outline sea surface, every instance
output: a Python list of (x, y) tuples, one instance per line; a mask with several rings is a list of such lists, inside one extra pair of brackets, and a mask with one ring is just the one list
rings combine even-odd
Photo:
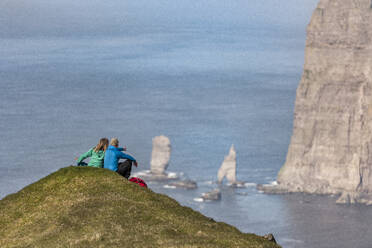
[[(337, 205), (333, 197), (300, 194), (282, 195), (267, 195), (257, 191), (255, 185), (263, 183), (272, 183), (285, 160), (292, 131), (293, 112), (296, 90), (301, 77), (304, 58), (305, 34), (273, 29), (187, 27), (172, 29), (157, 27), (130, 31), (120, 36), (46, 37), (0, 39), (0, 199), (61, 168), (75, 163), (73, 159), (94, 146), (101, 137), (118, 137), (120, 141), (139, 162), (139, 168), (135, 168), (134, 173), (149, 169), (153, 136), (165, 135), (170, 138), (172, 146), (171, 162), (168, 171), (180, 174), (198, 182), (198, 190), (167, 189), (162, 183), (149, 183), (151, 190), (171, 196), (183, 205), (188, 206), (218, 221), (224, 221), (237, 227), (242, 231), (260, 234), (273, 233), (279, 244), (287, 248), (338, 248), (342, 247), (365, 248), (372, 247), (372, 207)], [(202, 194), (215, 188), (217, 171), (232, 144), (236, 147), (238, 161), (237, 180), (248, 182), (247, 187), (236, 189), (222, 186), (222, 200), (215, 202), (198, 202), (194, 200)]]

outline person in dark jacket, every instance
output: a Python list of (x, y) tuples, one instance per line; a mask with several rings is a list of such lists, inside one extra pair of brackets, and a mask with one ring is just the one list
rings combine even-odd
[[(117, 138), (112, 138), (110, 142), (110, 146), (108, 148), (105, 153), (104, 162), (104, 168), (112, 170), (118, 173), (124, 177), (128, 179), (131, 173), (132, 165), (138, 166), (138, 164), (135, 158), (125, 153), (123, 153), (119, 147), (119, 142)], [(120, 159), (127, 159), (123, 162), (119, 162)]]

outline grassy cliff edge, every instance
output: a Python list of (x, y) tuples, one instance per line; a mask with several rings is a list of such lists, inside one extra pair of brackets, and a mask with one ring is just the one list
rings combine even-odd
[(130, 182), (113, 172), (108, 170), (88, 167), (66, 167), (26, 187), (17, 193), (9, 195), (0, 201), (0, 247), (204, 247), (250, 247), (275, 248), (279, 246), (256, 235), (243, 233), (234, 227), (224, 223), (215, 221), (187, 207), (182, 206), (174, 200), (164, 195), (155, 193)]

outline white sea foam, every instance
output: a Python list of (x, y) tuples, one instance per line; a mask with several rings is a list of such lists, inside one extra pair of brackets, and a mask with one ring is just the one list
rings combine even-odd
[(164, 185), (163, 188), (174, 189), (176, 189), (176, 186), (168, 185)]
[(244, 185), (237, 185), (234, 187), (241, 188), (246, 188), (246, 186)]
[(201, 181), (203, 182), (198, 182), (198, 184), (203, 185), (212, 185), (216, 182), (212, 181)]
[(202, 198), (194, 198), (193, 200), (197, 202), (204, 202), (204, 199)]
[(167, 175), (168, 178), (170, 179), (174, 179), (178, 178), (178, 177), (177, 173), (173, 172), (169, 172)]
[(145, 176), (149, 174), (150, 174), (150, 170), (145, 170), (141, 171), (133, 173), (133, 176)]
[(171, 172), (159, 175), (155, 174), (154, 174), (149, 170), (144, 170), (142, 171), (136, 172), (132, 174), (135, 177), (142, 177), (147, 178), (150, 180), (154, 180), (152, 179), (159, 180), (165, 180), (170, 179), (170, 180), (179, 178), (179, 175), (175, 172)]
[(258, 185), (255, 183), (251, 183), (248, 182), (244, 183), (244, 186), (247, 187), (255, 187)]

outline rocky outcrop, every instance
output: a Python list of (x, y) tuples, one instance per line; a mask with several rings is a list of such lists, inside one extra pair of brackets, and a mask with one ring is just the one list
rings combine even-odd
[(223, 180), (225, 176), (229, 183), (233, 183), (236, 182), (236, 152), (233, 144), (230, 148), (229, 153), (227, 156), (225, 156), (224, 160), (219, 170), (218, 171), (217, 178), (218, 176), (218, 183), (222, 183)]
[(220, 184), (222, 184), (224, 178), (226, 177), (230, 186), (235, 187), (245, 187), (245, 182), (241, 182), (236, 180), (236, 151), (234, 146), (233, 144), (230, 148), (229, 153), (227, 156), (225, 156), (224, 160), (219, 169), (217, 175), (219, 185)]
[(278, 184), (275, 188), (281, 192), (302, 192), (322, 194), (341, 194), (338, 203), (351, 203), (358, 202), (372, 204), (372, 43), (371, 39), (372, 31), (372, 9), (371, 0), (321, 0), (315, 10), (307, 30), (304, 71), (296, 96), (293, 133), (285, 164), (280, 171), (277, 180)]
[(146, 170), (133, 173), (133, 176), (138, 177), (147, 181), (165, 181), (178, 179), (178, 174), (169, 172), (171, 173), (166, 172), (167, 167), (168, 169), (170, 159), (171, 151), (171, 144), (169, 138), (165, 136), (161, 135), (162, 136), (157, 136), (152, 139), (152, 151), (150, 165), (150, 170)]
[(271, 233), (264, 235), (263, 237), (268, 240), (273, 242), (276, 243), (276, 240), (273, 234)]
[(170, 141), (168, 137), (161, 135), (163, 136), (157, 136), (153, 138), (152, 143), (153, 144), (151, 160), (150, 164), (151, 166), (151, 173), (155, 174), (164, 174), (169, 164), (170, 157), (171, 151), (171, 146)]
[(197, 187), (197, 183), (194, 181), (187, 179), (185, 180), (181, 180), (169, 183), (168, 185), (172, 187), (188, 189), (196, 189)]
[(218, 189), (213, 189), (213, 190), (209, 192), (203, 193), (202, 194), (201, 198), (205, 201), (216, 201), (221, 199), (221, 191)]

